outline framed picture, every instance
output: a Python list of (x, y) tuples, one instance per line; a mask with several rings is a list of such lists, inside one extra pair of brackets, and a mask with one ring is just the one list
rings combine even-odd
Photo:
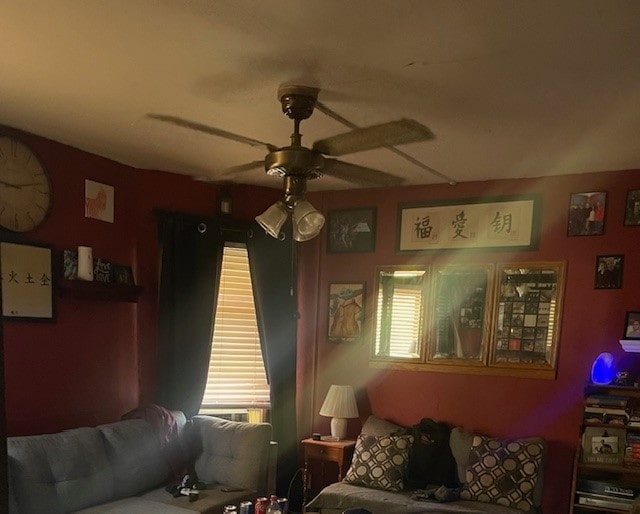
[(449, 265), (434, 268), (432, 283), (433, 291), (431, 296), (434, 310), (434, 317), (431, 336), (429, 342), (428, 361), (433, 363), (452, 364), (463, 363), (467, 365), (485, 365), (490, 341), (490, 299), (493, 289), (494, 268), (492, 264)]
[(636, 311), (629, 311), (626, 315), (625, 325), (623, 339), (629, 339), (640, 340), (640, 312)]
[(464, 200), (399, 204), (398, 211), (397, 252), (402, 253), (449, 249), (506, 248), (513, 250), (532, 250), (538, 247), (540, 220), (540, 199), (538, 195), (522, 195), (517, 196), (485, 198), (473, 200)]
[(621, 288), (622, 282), (624, 255), (601, 255), (596, 257), (595, 282), (595, 289), (617, 289)]
[(492, 344), (490, 350), (489, 365), (493, 367), (509, 368), (511, 372), (524, 371), (535, 372), (539, 378), (554, 378), (558, 351), (566, 262), (519, 262), (511, 264), (498, 264), (494, 298)]
[(327, 235), (328, 239), (327, 248), (329, 253), (347, 253), (370, 252), (375, 251), (376, 235), (376, 208), (356, 208), (358, 209), (338, 210), (330, 210), (328, 213), (328, 226)]
[(0, 264), (2, 271), (2, 315), (5, 320), (22, 321), (54, 321), (53, 284), (53, 274), (52, 249), (47, 246), (41, 246), (2, 242), (0, 246)]
[(329, 285), (328, 328), (328, 340), (333, 343), (354, 342), (359, 342), (362, 340), (364, 309), (364, 299), (365, 283), (333, 283)]
[(584, 192), (570, 194), (567, 235), (572, 236), (599, 235), (604, 234), (604, 224), (606, 208), (607, 192)]
[(640, 190), (629, 190), (627, 194), (625, 210), (625, 214), (624, 225), (640, 225)]
[(113, 282), (120, 284), (134, 285), (134, 279), (132, 270), (130, 266), (121, 265), (117, 264), (111, 264), (111, 275)]

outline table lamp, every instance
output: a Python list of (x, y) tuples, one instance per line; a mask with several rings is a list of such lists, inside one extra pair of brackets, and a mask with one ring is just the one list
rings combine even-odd
[(346, 438), (347, 426), (347, 418), (357, 418), (359, 415), (354, 392), (353, 387), (349, 385), (331, 385), (319, 413), (322, 416), (331, 417), (331, 436), (337, 440), (341, 440)]

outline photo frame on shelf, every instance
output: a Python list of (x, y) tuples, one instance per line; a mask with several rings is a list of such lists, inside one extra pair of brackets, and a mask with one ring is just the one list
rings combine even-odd
[(51, 247), (43, 245), (25, 244), (0, 242), (0, 263), (2, 270), (2, 311), (3, 319), (14, 321), (54, 321), (55, 317), (54, 307), (53, 280), (53, 260)]
[(624, 330), (623, 339), (634, 340), (640, 340), (640, 311), (628, 311), (626, 314)]
[(428, 362), (439, 364), (459, 364), (485, 366), (490, 342), (491, 310), (490, 299), (493, 291), (494, 265), (490, 264), (466, 265), (433, 266), (432, 277), (433, 321), (431, 325), (431, 335), (429, 339)]
[(111, 264), (111, 275), (113, 283), (121, 284), (134, 285), (135, 283), (133, 275), (132, 268), (129, 266), (117, 264)]
[(556, 369), (565, 278), (566, 262), (519, 262), (510, 264), (502, 263), (497, 265), (493, 313), (493, 332), (488, 366), (539, 371), (540, 378), (554, 378)]
[(640, 225), (640, 189), (636, 189), (634, 190), (629, 190), (627, 193), (625, 208), (625, 212), (624, 225), (627, 226)]
[(327, 251), (330, 253), (357, 253), (372, 252), (375, 250), (376, 238), (376, 216), (377, 210), (373, 207), (360, 208), (341, 210), (328, 210)]
[(567, 236), (579, 236), (602, 235), (604, 232), (607, 192), (602, 191), (596, 192), (587, 192), (573, 193), (570, 195), (567, 232)]
[(329, 284), (328, 327), (328, 341), (332, 343), (361, 342), (362, 340), (364, 313), (364, 304), (365, 284), (361, 282), (345, 283), (333, 283)]
[(622, 285), (623, 272), (624, 256), (622, 255), (600, 255), (596, 257), (594, 289), (619, 289)]

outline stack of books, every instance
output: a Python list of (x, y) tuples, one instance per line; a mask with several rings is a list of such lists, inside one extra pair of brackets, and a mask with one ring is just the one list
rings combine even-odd
[(607, 509), (613, 509), (625, 512), (630, 512), (635, 498), (638, 496), (639, 490), (621, 485), (615, 482), (578, 478), (576, 484), (576, 489), (577, 503), (581, 505), (597, 507)]
[(629, 407), (630, 398), (622, 396), (602, 395), (595, 394), (587, 396), (585, 400), (584, 419), (584, 423), (603, 423), (617, 425), (628, 425), (630, 418), (630, 405)]

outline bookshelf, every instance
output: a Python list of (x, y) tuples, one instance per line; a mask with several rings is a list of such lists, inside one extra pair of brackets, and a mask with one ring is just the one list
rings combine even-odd
[(640, 498), (640, 388), (627, 386), (589, 384), (585, 387), (584, 402), (584, 411), (579, 448), (576, 453), (572, 483), (572, 497), (571, 514), (630, 512), (635, 498)]

